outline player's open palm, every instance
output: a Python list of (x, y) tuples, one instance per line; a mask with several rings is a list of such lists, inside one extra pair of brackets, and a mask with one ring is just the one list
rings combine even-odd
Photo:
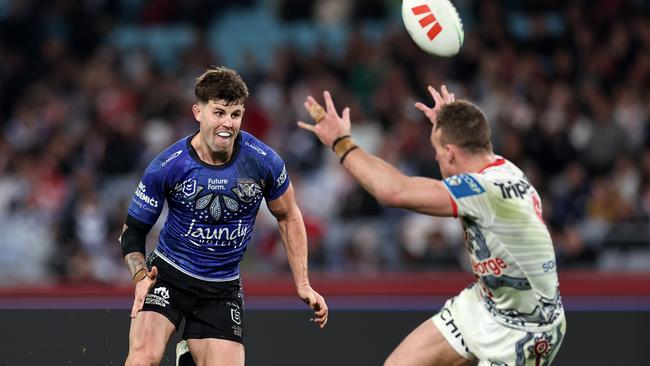
[(342, 112), (342, 116), (339, 116), (329, 91), (324, 91), (323, 96), (325, 101), (326, 109), (323, 108), (312, 96), (308, 96), (303, 104), (315, 122), (313, 125), (305, 122), (299, 121), (298, 126), (314, 133), (325, 146), (331, 147), (336, 139), (342, 136), (349, 135), (351, 130), (350, 115), (350, 109), (346, 107)]
[(135, 288), (135, 293), (133, 306), (130, 314), (131, 318), (135, 318), (138, 312), (142, 309), (146, 295), (154, 284), (155, 284), (158, 272), (156, 267), (154, 266), (147, 274), (144, 278), (136, 283)]
[(314, 317), (310, 320), (317, 324), (320, 328), (324, 328), (328, 320), (328, 308), (323, 297), (317, 292), (309, 285), (304, 285), (297, 288), (298, 295), (314, 312)]
[(453, 93), (449, 93), (445, 85), (442, 85), (439, 92), (434, 88), (432, 86), (428, 86), (428, 90), (433, 98), (435, 103), (433, 107), (429, 107), (426, 105), (420, 102), (415, 103), (415, 107), (419, 110), (423, 112), (428, 119), (434, 124), (436, 123), (437, 114), (443, 105), (451, 103), (455, 101), (455, 96)]

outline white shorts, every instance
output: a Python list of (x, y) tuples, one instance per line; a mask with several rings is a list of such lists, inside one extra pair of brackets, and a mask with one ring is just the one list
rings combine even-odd
[(448, 300), (440, 311), (432, 317), (433, 322), (449, 343), (462, 357), (472, 360), (479, 359), (479, 366), (487, 365), (494, 366), (509, 365), (507, 366), (535, 366), (550, 365), (558, 351), (565, 334), (566, 322), (563, 316), (557, 327), (550, 330), (541, 332), (529, 332), (508, 327), (496, 322), (483, 304), (475, 288), (471, 287), (464, 290), (457, 296)]

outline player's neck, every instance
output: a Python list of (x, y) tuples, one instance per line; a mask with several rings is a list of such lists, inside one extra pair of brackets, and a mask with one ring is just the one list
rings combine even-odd
[(194, 149), (198, 155), (199, 159), (205, 163), (212, 165), (222, 165), (227, 163), (232, 157), (233, 152), (235, 148), (231, 148), (226, 152), (216, 152), (211, 149), (206, 142), (202, 140), (199, 133), (191, 140), (191, 144)]
[(464, 170), (470, 173), (478, 173), (491, 164), (492, 164), (500, 158), (492, 152), (487, 153), (483, 153), (469, 156), (466, 157), (465, 166)]

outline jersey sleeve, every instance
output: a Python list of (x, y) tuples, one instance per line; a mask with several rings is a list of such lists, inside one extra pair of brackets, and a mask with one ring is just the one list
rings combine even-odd
[(271, 150), (267, 162), (268, 173), (267, 173), (265, 181), (264, 197), (268, 201), (276, 199), (286, 192), (290, 184), (290, 180), (287, 173), (285, 163), (277, 153)]
[(492, 221), (494, 210), (490, 200), (487, 182), (484, 178), (477, 174), (461, 174), (449, 177), (443, 180), (444, 184), (450, 195), (455, 211), (456, 216), (463, 217), (468, 217), (483, 223), (487, 223)]
[(160, 160), (156, 159), (150, 163), (145, 172), (136, 189), (128, 210), (129, 215), (147, 224), (154, 225), (162, 211), (165, 198), (165, 181), (167, 169), (164, 168)]

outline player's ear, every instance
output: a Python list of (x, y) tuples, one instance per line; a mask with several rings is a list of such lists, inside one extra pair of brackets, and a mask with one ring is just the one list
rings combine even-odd
[(198, 122), (200, 122), (200, 110), (201, 110), (200, 106), (196, 103), (192, 105), (192, 111), (194, 115), (195, 120)]
[(447, 163), (451, 165), (452, 164), (456, 162), (457, 156), (456, 157), (457, 150), (455, 146), (450, 144), (446, 144), (444, 148), (445, 148), (446, 152)]

